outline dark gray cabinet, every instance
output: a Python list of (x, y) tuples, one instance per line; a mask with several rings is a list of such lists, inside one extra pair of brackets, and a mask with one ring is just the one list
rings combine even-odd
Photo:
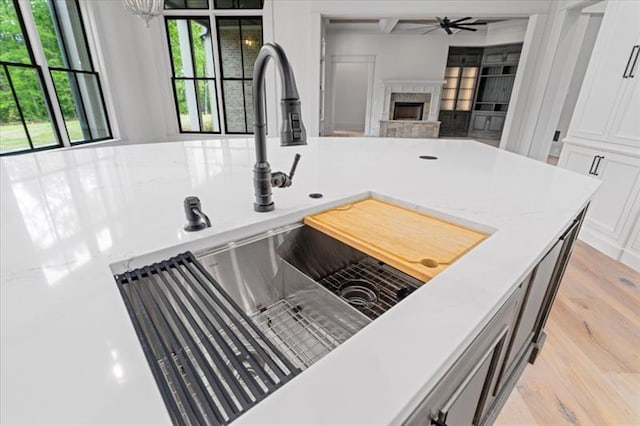
[(500, 139), (503, 130), (514, 82), (522, 44), (513, 44), (509, 45), (485, 47), (476, 90), (468, 135), (474, 137), (493, 139)]
[(528, 362), (533, 363), (544, 342), (544, 327), (555, 298), (585, 213), (585, 208), (514, 292), (489, 323), (472, 342), (463, 354), (405, 421), (404, 426), (475, 426), (492, 424), (503, 406)]
[(471, 115), (471, 111), (441, 111), (439, 119), (441, 121), (440, 130), (440, 136), (467, 136)]
[(485, 48), (482, 60), (482, 65), (489, 65), (511, 63), (515, 63), (519, 62), (522, 44), (516, 44), (493, 46)]
[(526, 283), (526, 288), (521, 309), (514, 327), (514, 332), (508, 347), (505, 361), (499, 375), (499, 382), (502, 383), (509, 375), (529, 343), (533, 342), (536, 322), (540, 314), (544, 299), (554, 270), (560, 255), (563, 243), (559, 240), (540, 262)]
[(520, 294), (516, 291), (474, 341), (469, 348), (439, 383), (420, 406), (414, 411), (405, 423), (406, 426), (440, 425), (455, 426), (481, 425), (488, 410), (484, 410), (498, 368), (504, 359), (506, 345), (518, 306)]
[(439, 121), (441, 121), (439, 135), (444, 136), (467, 136), (479, 67), (481, 63), (484, 49), (476, 47), (455, 47), (451, 46), (449, 51), (445, 73), (445, 84), (443, 88), (441, 99)]
[(485, 112), (479, 111), (474, 111), (471, 115), (471, 123), (469, 129), (469, 135), (472, 136), (493, 139), (500, 139), (506, 117), (506, 113)]

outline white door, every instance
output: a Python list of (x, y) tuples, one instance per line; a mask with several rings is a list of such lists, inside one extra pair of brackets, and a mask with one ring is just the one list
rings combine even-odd
[(370, 64), (362, 62), (338, 62), (333, 64), (333, 97), (332, 120), (334, 130), (341, 131), (359, 132), (364, 133), (365, 129), (369, 86), (369, 76)]
[(640, 1), (628, 1), (622, 2), (612, 1), (607, 3), (607, 7), (600, 30), (591, 57), (590, 61), (576, 106), (569, 131), (571, 135), (580, 136), (588, 138), (603, 139), (607, 133), (607, 126), (618, 105), (621, 87), (627, 79), (623, 78), (633, 47), (640, 36), (640, 26), (637, 21), (640, 14)]

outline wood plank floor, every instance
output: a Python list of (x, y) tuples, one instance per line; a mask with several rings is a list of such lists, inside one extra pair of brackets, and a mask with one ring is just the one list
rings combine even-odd
[(527, 425), (640, 425), (640, 274), (606, 256), (578, 240), (546, 327), (548, 338), (534, 365), (528, 365), (520, 380), (495, 423), (500, 426)]

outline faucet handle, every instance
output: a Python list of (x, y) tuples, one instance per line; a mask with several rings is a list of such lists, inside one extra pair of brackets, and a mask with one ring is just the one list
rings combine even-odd
[(294, 159), (289, 175), (289, 179), (292, 180), (293, 178), (298, 165), (299, 159), (300, 161), (301, 155), (298, 153), (296, 153)]
[(298, 163), (301, 157), (301, 154), (295, 154), (294, 161), (292, 167), (288, 175), (282, 172), (278, 172), (272, 173), (271, 182), (273, 186), (282, 188), (291, 186), (293, 177), (297, 168)]

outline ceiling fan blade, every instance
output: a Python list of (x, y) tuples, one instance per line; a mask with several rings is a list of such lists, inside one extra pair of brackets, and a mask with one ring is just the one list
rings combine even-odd
[(447, 33), (447, 34), (452, 35), (453, 33), (450, 28), (449, 26), (445, 26), (443, 27), (444, 29)]
[(438, 26), (433, 28), (432, 28), (428, 30), (427, 31), (422, 33), (424, 35), (435, 31), (440, 29), (442, 28)]
[(487, 23), (485, 22), (475, 22), (473, 23), (463, 23), (458, 25), (462, 25), (467, 26), (478, 25), (487, 25)]
[(449, 24), (454, 24), (459, 23), (463, 21), (473, 19), (472, 17), (466, 17), (451, 21), (450, 20)]
[(403, 28), (402, 27), (401, 32), (416, 32), (420, 33), (426, 30), (434, 30), (441, 29), (440, 25), (435, 24), (437, 25), (428, 25), (418, 26), (411, 28)]
[(471, 28), (459, 26), (452, 26), (451, 28), (462, 30), (471, 31), (472, 31), (474, 32), (478, 30), (475, 28)]

